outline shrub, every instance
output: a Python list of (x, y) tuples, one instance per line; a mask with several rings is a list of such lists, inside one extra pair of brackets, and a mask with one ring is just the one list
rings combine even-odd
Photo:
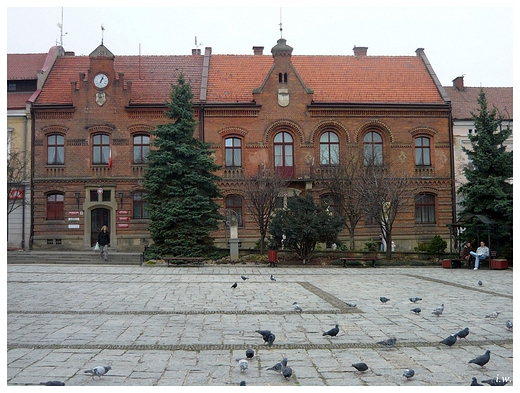
[(427, 246), (426, 251), (429, 254), (436, 254), (443, 253), (447, 246), (447, 242), (444, 240), (438, 235), (436, 235), (429, 243)]

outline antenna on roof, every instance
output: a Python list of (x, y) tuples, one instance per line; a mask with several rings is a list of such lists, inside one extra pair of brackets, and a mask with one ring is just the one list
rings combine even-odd
[(282, 33), (283, 28), (282, 27), (282, 9), (280, 6), (280, 24), (279, 22), (280, 30), (280, 37), (283, 38)]
[(203, 43), (197, 43), (197, 36), (195, 36), (195, 47), (198, 48), (198, 47), (203, 45)]
[(60, 43), (59, 43), (62, 48), (63, 46), (63, 38), (67, 33), (68, 32), (63, 33), (63, 6), (62, 9), (61, 23), (58, 23), (57, 25), (60, 29)]
[(102, 23), (101, 28), (102, 34), (101, 45), (103, 45), (103, 38), (105, 29)]

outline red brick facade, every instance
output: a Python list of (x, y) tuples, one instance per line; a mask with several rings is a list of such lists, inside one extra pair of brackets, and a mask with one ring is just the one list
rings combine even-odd
[[(412, 249), (421, 241), (429, 241), (436, 233), (446, 238), (450, 235), (445, 225), (453, 220), (453, 184), (450, 127), (451, 108), (422, 51), (418, 49), (417, 56), (387, 57), (366, 57), (366, 48), (355, 56), (292, 56), (292, 50), (282, 38), (267, 57), (255, 46), (255, 55), (212, 55), (209, 47), (204, 55), (180, 56), (114, 56), (102, 45), (88, 57), (65, 57), (58, 59), (34, 107), (34, 171), (33, 176), (34, 248), (59, 247), (67, 249), (89, 249), (100, 224), (109, 224), (113, 245), (122, 251), (140, 251), (149, 240), (147, 221), (134, 213), (134, 196), (142, 191), (142, 178), (146, 164), (134, 162), (135, 137), (146, 136), (157, 124), (168, 121), (162, 112), (172, 84), (181, 71), (193, 86), (195, 112), (200, 125), (195, 136), (211, 143), (215, 150), (216, 163), (223, 166), (221, 188), (223, 195), (243, 195), (243, 179), (257, 172), (259, 166), (274, 169), (274, 137), (283, 131), (291, 138), (294, 155), (291, 189), (320, 196), (316, 174), (320, 171), (320, 137), (325, 131), (338, 135), (340, 155), (362, 150), (364, 134), (372, 130), (382, 137), (384, 164), (391, 168), (404, 168), (419, 181), (419, 192), (427, 192), (435, 197), (435, 223), (416, 224), (414, 208), (398, 216), (393, 232), (394, 239), (401, 249)], [(238, 234), (244, 248), (252, 247), (259, 237), (255, 224), (243, 209), (244, 222)], [(242, 159), (240, 166), (225, 167), (225, 139), (230, 137), (239, 139)], [(420, 135), (430, 140), (431, 165), (416, 166), (414, 141)], [(379, 237), (379, 227), (366, 225), (363, 219), (356, 229), (356, 247), (362, 248), (366, 240)], [(105, 137), (112, 155), (112, 166), (107, 162), (95, 163), (96, 136)], [(53, 150), (53, 135), (63, 136), (64, 163), (49, 164), (48, 147)], [(63, 196), (63, 217), (49, 217), (49, 196)], [(215, 235), (217, 245), (225, 246), (229, 234), (223, 225)], [(100, 88), (94, 86), (92, 78), (101, 73), (108, 75), (108, 86)], [(96, 200), (98, 187), (106, 192)]]

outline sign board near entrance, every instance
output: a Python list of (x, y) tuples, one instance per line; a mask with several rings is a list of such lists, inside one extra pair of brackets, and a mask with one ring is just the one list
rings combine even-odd
[(70, 229), (79, 229), (80, 227), (80, 225), (78, 224), (69, 224), (68, 227)]
[(129, 214), (129, 211), (127, 210), (118, 210), (118, 214), (121, 215), (125, 215)]
[(117, 226), (119, 228), (128, 228), (129, 226), (129, 224), (127, 223), (118, 223)]

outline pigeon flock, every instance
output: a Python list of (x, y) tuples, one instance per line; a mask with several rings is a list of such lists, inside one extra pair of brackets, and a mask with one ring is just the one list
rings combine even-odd
[[(293, 374), (293, 370), (288, 364), (288, 360), (285, 356), (280, 362), (266, 369), (269, 371), (274, 371), (282, 376), (285, 380), (290, 379)], [(451, 347), (456, 344), (458, 339), (465, 339), (469, 334), (469, 328), (467, 327), (455, 333), (451, 334), (438, 343)], [(504, 386), (510, 381), (506, 379), (502, 379), (498, 377), (478, 382), (477, 378), (473, 377), (470, 386), (484, 386), (483, 384), (494, 386)], [(247, 372), (249, 364), (248, 359), (252, 359), (255, 355), (254, 349), (247, 349), (245, 352), (245, 358), (236, 358), (239, 370), (241, 374)], [(273, 346), (276, 336), (271, 330), (264, 329), (264, 330), (259, 329), (254, 331), (261, 335), (264, 342), (269, 348)], [(85, 370), (84, 373), (100, 378), (105, 375), (111, 370), (111, 366), (97, 366), (90, 369)], [(468, 361), (468, 364), (475, 364), (483, 368), (490, 360), (490, 350), (486, 350), (485, 353)], [(375, 343), (385, 348), (392, 348), (396, 345), (397, 341), (396, 337), (392, 337), (379, 341)], [(334, 327), (322, 333), (322, 336), (336, 337), (339, 333), (339, 325), (336, 323)], [(369, 370), (369, 366), (364, 362), (352, 363), (352, 365), (358, 372), (363, 373)], [(40, 382), (40, 385), (51, 386), (65, 386), (64, 382), (57, 380), (50, 380), (46, 382)], [(414, 369), (405, 369), (402, 375), (409, 381), (416, 375)], [(435, 316), (441, 316), (444, 310), (444, 303), (431, 311)], [(295, 300), (292, 305), (295, 312), (303, 313), (303, 310)], [(495, 319), (499, 316), (500, 312), (496, 311), (485, 316), (484, 318)], [(416, 307), (409, 310), (418, 316), (422, 308)], [(416, 297), (410, 297), (409, 301), (415, 304), (423, 299)], [(506, 327), (511, 332), (513, 328), (512, 320), (507, 320)], [(381, 295), (379, 299), (382, 304), (386, 304), (390, 299)], [(358, 304), (350, 302), (344, 302), (348, 308), (354, 308)], [(235, 289), (239, 286), (235, 281), (230, 288)], [(250, 278), (246, 276), (240, 276), (244, 282)], [(242, 380), (239, 386), (246, 386), (246, 381)], [(276, 281), (274, 275), (270, 275), (270, 281)], [(478, 285), (482, 285), (481, 280)]]

